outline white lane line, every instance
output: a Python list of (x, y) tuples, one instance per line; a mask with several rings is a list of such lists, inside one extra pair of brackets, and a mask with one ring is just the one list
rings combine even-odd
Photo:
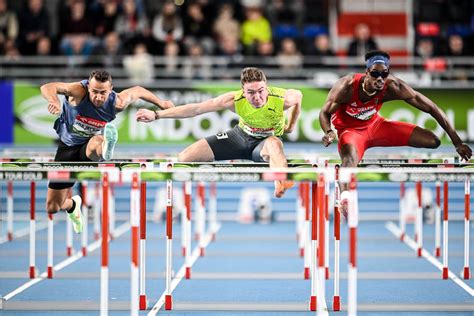
[[(457, 275), (450, 270), (448, 270), (448, 275), (450, 279), (451, 279), (468, 293), (472, 296), (474, 296), (474, 289), (472, 288), (463, 281), (457, 277)], [(422, 256), (441, 271), (443, 270), (443, 266), (441, 262), (434, 257), (427, 251), (424, 249), (422, 249)], [(392, 222), (387, 222), (385, 226), (391, 232), (399, 239), (401, 232), (399, 228)], [(415, 241), (408, 236), (406, 234), (403, 241), (411, 248), (417, 252), (418, 247)]]
[[(209, 231), (204, 237), (203, 244), (201, 245), (197, 245), (193, 250), (190, 260), (190, 266), (191, 268), (200, 256), (200, 250), (203, 246), (203, 248), (207, 248), (212, 239), (212, 235), (217, 233), (220, 230), (221, 226), (219, 223), (214, 232), (210, 233)], [(171, 294), (176, 289), (177, 285), (181, 282), (185, 275), (186, 267), (184, 263), (180, 269), (171, 283)], [(153, 307), (148, 314), (150, 316), (156, 315), (160, 309), (161, 309), (165, 302), (165, 296), (166, 292), (164, 292)]]
[[(23, 237), (29, 235), (30, 226), (27, 227), (23, 228), (16, 231), (13, 235), (13, 241), (15, 241), (15, 240)], [(46, 228), (47, 228), (47, 222), (38, 222), (36, 226), (36, 232), (43, 230)], [(0, 245), (9, 241), (6, 235), (5, 237), (0, 237)]]
[[(27, 282), (4, 296), (3, 295), (3, 300), (6, 301), (21, 293), (32, 286), (47, 278), (48, 275), (47, 272), (43, 272), (37, 277)], [(54, 271), (59, 271), (69, 265), (73, 263), (82, 257), (82, 251), (77, 251), (74, 255), (58, 263), (58, 264), (52, 267)], [(126, 232), (130, 229), (130, 223), (127, 222), (118, 227), (115, 231), (115, 236), (118, 237)], [(101, 239), (100, 239), (88, 245), (87, 250), (88, 252), (92, 252), (101, 246)]]

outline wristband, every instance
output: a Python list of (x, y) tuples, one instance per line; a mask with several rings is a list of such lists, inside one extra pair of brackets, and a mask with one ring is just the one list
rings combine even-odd
[(155, 115), (155, 120), (158, 120), (160, 118), (159, 111), (154, 111)]

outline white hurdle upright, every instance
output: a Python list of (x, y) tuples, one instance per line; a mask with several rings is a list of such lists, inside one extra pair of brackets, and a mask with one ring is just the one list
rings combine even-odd
[(311, 271), (310, 265), (311, 267), (311, 257), (312, 259), (310, 236), (311, 232), (310, 211), (310, 183), (306, 182), (302, 182), (302, 196), (303, 206), (305, 214), (305, 220), (303, 226), (302, 234), (300, 235), (301, 241), (303, 245), (304, 269), (304, 279), (310, 279), (311, 273), (315, 273), (315, 269)]
[(138, 315), (139, 311), (139, 276), (138, 265), (139, 237), (140, 209), (140, 194), (138, 182), (138, 175), (135, 171), (132, 176), (132, 184), (130, 196), (130, 212), (131, 234), (131, 293), (130, 300), (131, 298), (130, 309), (131, 307), (130, 314), (133, 315)]
[(196, 224), (195, 228), (196, 234), (196, 240), (198, 241), (200, 252), (201, 257), (205, 255), (204, 239), (206, 228), (206, 216), (205, 193), (205, 186), (204, 182), (199, 181), (197, 189), (198, 193), (198, 202), (196, 206)]
[(184, 227), (184, 232), (183, 239), (185, 242), (185, 248), (183, 249), (185, 258), (185, 278), (190, 280), (191, 276), (191, 234), (191, 218), (192, 200), (191, 196), (192, 192), (192, 181), (186, 181), (184, 185), (185, 189), (184, 191), (185, 195), (185, 209), (186, 207), (185, 216), (185, 220), (182, 224)]
[(110, 238), (114, 240), (115, 232), (116, 215), (115, 194), (115, 184), (110, 182), (109, 183), (109, 196), (108, 194), (109, 202), (109, 230)]
[(334, 286), (333, 307), (333, 311), (340, 311), (341, 307), (340, 306), (339, 281), (340, 269), (340, 209), (339, 211), (340, 203), (339, 175), (339, 165), (335, 165), (335, 175), (334, 198), (334, 260)]
[(418, 205), (416, 211), (416, 219), (415, 223), (416, 229), (415, 239), (417, 242), (417, 255), (420, 259), (422, 257), (423, 241), (423, 216), (422, 195), (422, 184), (419, 180), (417, 183), (416, 181), (416, 192)]
[(173, 207), (172, 203), (173, 199), (173, 185), (172, 180), (166, 180), (166, 195), (167, 199), (166, 206), (166, 265), (166, 273), (165, 306), (165, 310), (172, 310), (172, 291), (171, 287), (172, 271), (172, 229), (173, 211)]
[(217, 195), (216, 182), (211, 182), (210, 185), (209, 206), (209, 228), (208, 228), (211, 235), (211, 241), (215, 241), (216, 239), (216, 233), (218, 228), (217, 219)]
[(100, 236), (100, 221), (101, 211), (100, 213), (101, 207), (101, 201), (103, 201), (103, 199), (101, 191), (101, 187), (99, 182), (98, 181), (95, 185), (94, 196), (94, 202), (93, 206), (94, 210), (93, 209), (94, 215), (93, 224), (94, 236), (94, 240), (99, 240)]
[(14, 219), (13, 204), (13, 183), (12, 181), (8, 181), (7, 186), (7, 197), (6, 201), (7, 213), (7, 237), (8, 241), (12, 241), (13, 239), (13, 223)]
[(89, 208), (89, 204), (87, 191), (88, 187), (88, 183), (87, 181), (83, 181), (81, 186), (82, 204), (83, 226), (83, 230), (81, 234), (81, 243), (82, 253), (84, 257), (87, 256), (88, 233), (88, 224)]
[(298, 191), (296, 201), (296, 240), (298, 244), (299, 251), (299, 255), (300, 257), (304, 257), (304, 243), (303, 236), (305, 216), (305, 210), (303, 202), (303, 183), (299, 181), (298, 186)]
[(310, 311), (316, 311), (317, 309), (317, 273), (316, 274), (317, 268), (317, 254), (318, 250), (317, 237), (317, 214), (319, 195), (318, 181), (313, 181), (311, 186), (312, 188), (312, 197), (311, 214), (312, 218), (311, 225), (311, 258), (310, 262), (311, 268), (311, 294), (310, 298), (309, 307)]
[(470, 228), (470, 181), (469, 177), (466, 177), (465, 184), (465, 214), (464, 225), (465, 229), (464, 240), (464, 260), (463, 279), (470, 279), (469, 256), (469, 246), (470, 236), (469, 232)]
[(441, 255), (441, 185), (440, 181), (436, 181), (436, 197), (435, 218), (435, 255), (438, 259)]
[(444, 207), (443, 212), (443, 252), (442, 250), (443, 258), (443, 263), (442, 278), (446, 280), (448, 279), (448, 217), (448, 202), (449, 204), (448, 195), (449, 197), (448, 190), (449, 190), (448, 183), (447, 181), (444, 181), (443, 186), (443, 203)]
[[(325, 279), (329, 279), (330, 274), (329, 271), (329, 194), (330, 182), (328, 176), (326, 176), (325, 179), (325, 191), (324, 210), (325, 226), (325, 240), (325, 248), (324, 246), (325, 251), (324, 255)], [(326, 170), (329, 170), (329, 161), (325, 159), (325, 166)]]
[[(326, 215), (325, 217), (326, 209), (326, 195), (325, 191), (327, 179), (325, 175), (322, 173), (319, 174), (318, 187), (318, 206), (317, 219), (313, 217), (313, 221), (317, 220), (318, 226), (318, 251), (317, 249), (318, 259), (317, 284), (318, 284), (317, 289), (318, 294), (317, 297), (317, 314), (322, 315), (327, 311), (323, 308), (326, 306), (325, 289), (325, 258), (326, 250), (325, 252), (326, 220)], [(312, 272), (316, 275), (316, 270)]]
[[(69, 217), (70, 216), (66, 216), (66, 251), (67, 257), (68, 257), (72, 256), (73, 250), (73, 233), (72, 222)], [(68, 196), (69, 200), (71, 197), (71, 191), (69, 191), (67, 196)]]
[(54, 278), (53, 277), (53, 261), (54, 253), (53, 255), (54, 249), (54, 229), (53, 214), (48, 214), (48, 221), (47, 225), (48, 229), (47, 237), (48, 235), (47, 242), (47, 277), (50, 279)]
[(401, 182), (400, 185), (400, 192), (399, 211), (399, 224), (401, 232), (400, 237), (400, 241), (403, 243), (406, 232), (406, 216), (404, 211), (403, 210), (404, 204), (403, 202), (405, 194), (405, 182)]
[(101, 245), (102, 249), (101, 262), (100, 305), (100, 315), (103, 316), (108, 315), (108, 280), (109, 272), (108, 268), (109, 256), (108, 249), (109, 232), (108, 203), (109, 189), (108, 174), (104, 173), (102, 181), (102, 236)]
[(358, 213), (359, 213), (358, 206), (358, 197), (356, 180), (356, 176), (352, 173), (350, 183), (350, 200), (348, 206), (349, 207), (348, 214), (349, 238), (349, 254), (348, 277), (348, 315), (357, 315), (357, 267), (356, 263), (357, 255), (357, 241)]

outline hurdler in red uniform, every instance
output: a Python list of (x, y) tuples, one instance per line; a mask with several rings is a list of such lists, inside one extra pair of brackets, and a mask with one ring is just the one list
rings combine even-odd
[[(407, 146), (421, 148), (437, 148), (440, 144), (439, 138), (430, 131), (410, 123), (391, 121), (380, 116), (378, 112), (384, 102), (395, 100), (402, 100), (422, 111), (430, 114), (447, 133), (461, 158), (468, 161), (472, 155), (472, 149), (462, 141), (445, 114), (435, 103), (422, 94), (412, 88), (402, 80), (390, 74), (390, 57), (388, 53), (380, 51), (366, 53), (366, 72), (362, 74), (352, 74), (339, 79), (330, 90), (325, 103), (320, 113), (320, 124), (325, 134), (322, 139), (324, 146), (329, 146), (336, 138), (336, 134), (331, 128), (331, 122), (336, 130), (339, 140), (338, 148), (343, 167), (355, 167), (362, 158), (366, 149), (373, 147)], [(342, 211), (347, 213), (347, 187), (343, 187), (341, 195)]]

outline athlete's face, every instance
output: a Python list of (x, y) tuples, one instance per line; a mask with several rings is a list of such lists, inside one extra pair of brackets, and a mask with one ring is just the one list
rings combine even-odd
[(108, 98), (112, 90), (111, 82), (110, 81), (102, 82), (98, 81), (94, 78), (92, 78), (89, 82), (88, 90), (89, 94), (89, 97), (92, 103), (97, 107), (101, 107), (104, 103)]
[(384, 64), (380, 63), (377, 63), (372, 66), (366, 72), (366, 88), (373, 90), (381, 91), (383, 88), (386, 80), (389, 74), (389, 70)]
[(255, 107), (261, 107), (266, 103), (268, 95), (267, 85), (265, 81), (255, 81), (257, 82), (253, 82), (245, 83), (243, 86), (244, 97), (246, 98), (249, 103)]

